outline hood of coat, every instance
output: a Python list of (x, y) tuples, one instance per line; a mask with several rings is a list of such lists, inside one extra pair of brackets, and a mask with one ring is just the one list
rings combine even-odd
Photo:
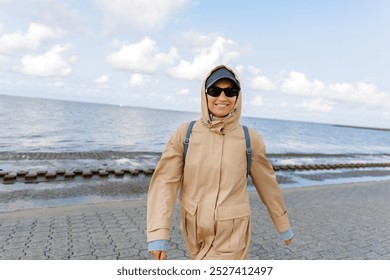
[(202, 119), (202, 123), (210, 129), (218, 131), (222, 131), (222, 129), (234, 129), (239, 124), (241, 115), (242, 101), (242, 91), (240, 90), (239, 94), (236, 101), (234, 108), (227, 116), (220, 118), (213, 116), (210, 112), (208, 106), (206, 90), (206, 81), (214, 71), (221, 68), (225, 68), (231, 72), (235, 77), (238, 82), (241, 82), (237, 76), (231, 68), (225, 65), (219, 65), (210, 71), (209, 73), (203, 81), (201, 91), (201, 103)]

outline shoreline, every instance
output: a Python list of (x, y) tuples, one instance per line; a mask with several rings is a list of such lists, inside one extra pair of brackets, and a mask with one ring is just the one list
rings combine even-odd
[[(87, 184), (84, 182), (79, 183), (65, 182), (58, 185), (45, 183), (41, 187), (35, 186), (31, 187), (26, 184), (20, 184), (15, 187), (11, 185), (2, 190), (0, 184), (0, 214), (7, 213), (51, 209), (56, 208), (73, 207), (89, 205), (112, 204), (133, 201), (138, 204), (141, 201), (146, 201), (149, 184), (151, 177), (142, 175), (128, 180), (120, 179), (115, 179), (111, 180), (107, 179)], [(316, 175), (312, 174), (312, 180), (294, 181), (293, 177), (284, 177), (278, 176), (279, 185), (282, 191), (287, 193), (296, 190), (304, 190), (340, 187), (351, 185), (359, 186), (364, 185), (383, 184), (390, 183), (390, 169), (386, 172), (387, 176), (382, 176), (378, 171), (374, 171), (377, 177), (362, 177), (338, 179), (332, 181), (322, 177), (320, 173)], [(249, 179), (247, 188), (249, 194), (258, 194)]]
[[(147, 201), (146, 197), (138, 199), (130, 198), (114, 201), (102, 201), (100, 202), (69, 205), (63, 205), (39, 208), (33, 208), (10, 211), (2, 212), (0, 210), (0, 217), (16, 218), (20, 217), (29, 218), (33, 218), (37, 216), (59, 214), (64, 210), (70, 214), (93, 208), (98, 208), (102, 210), (107, 209), (114, 209), (118, 210), (122, 209), (124, 205), (131, 208), (134, 207), (146, 206)], [(350, 189), (356, 187), (367, 187), (379, 185), (387, 185), (390, 189), (390, 179), (389, 180), (358, 182), (351, 182), (328, 184), (314, 185), (289, 188), (283, 188), (281, 189), (285, 197), (287, 194), (295, 193), (321, 191), (325, 190), (330, 191), (333, 189)], [(258, 193), (254, 190), (252, 191), (248, 191), (249, 196), (253, 198), (258, 198)], [(177, 199), (176, 204), (180, 201)]]

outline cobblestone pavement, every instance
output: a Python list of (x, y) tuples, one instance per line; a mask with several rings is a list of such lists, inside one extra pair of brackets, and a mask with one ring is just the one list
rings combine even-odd
[[(285, 198), (295, 236), (292, 244), (286, 248), (276, 232), (264, 207), (255, 193), (251, 193), (252, 221), (252, 239), (250, 251), (250, 259), (384, 259), (390, 259), (390, 181), (284, 189)], [(146, 246), (145, 226), (146, 202), (142, 200), (127, 201), (40, 209), (0, 213), (0, 260), (20, 260), (73, 259), (79, 260), (110, 259), (150, 259)], [(176, 208), (172, 225), (172, 240), (168, 254), (169, 259), (189, 259), (179, 228), (179, 215)]]

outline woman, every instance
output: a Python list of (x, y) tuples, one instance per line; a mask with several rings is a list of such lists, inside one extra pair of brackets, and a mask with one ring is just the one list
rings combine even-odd
[[(213, 69), (207, 76), (202, 86), (201, 96), (202, 116), (195, 124), (192, 131), (185, 163), (183, 159), (184, 142), (189, 124), (182, 124), (170, 138), (155, 171), (150, 184), (148, 196), (147, 231), (148, 248), (155, 259), (165, 259), (167, 255), (167, 243), (170, 238), (170, 227), (172, 215), (178, 191), (180, 190), (181, 230), (192, 259), (247, 259), (251, 233), (249, 196), (247, 190), (247, 174), (246, 145), (244, 133), (240, 120), (242, 101), (242, 94), (239, 79), (229, 67), (222, 65)], [(290, 244), (293, 234), (290, 228), (288, 217), (283, 198), (272, 167), (265, 155), (265, 147), (261, 137), (256, 131), (249, 129), (252, 150), (250, 176), (262, 201), (266, 206), (278, 232), (281, 233), (286, 245)]]

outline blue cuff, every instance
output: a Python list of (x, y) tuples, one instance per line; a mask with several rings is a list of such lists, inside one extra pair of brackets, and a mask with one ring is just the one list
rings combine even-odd
[(155, 241), (148, 242), (148, 251), (167, 251), (168, 245), (168, 240), (153, 240)]
[(284, 241), (291, 239), (294, 235), (293, 231), (292, 231), (290, 227), (288, 230), (281, 233), (281, 237), (282, 237)]

